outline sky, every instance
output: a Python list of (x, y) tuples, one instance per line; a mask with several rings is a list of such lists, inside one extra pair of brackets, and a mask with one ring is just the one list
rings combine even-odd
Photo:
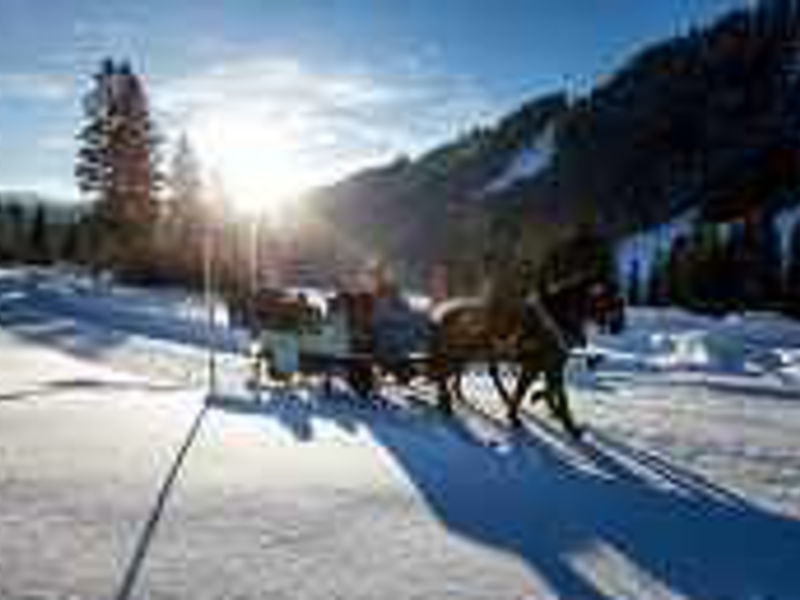
[(75, 133), (81, 124), (81, 101), (103, 56), (128, 59), (145, 82), (154, 116), (168, 143), (185, 131), (208, 171), (214, 173), (236, 204), (244, 208), (276, 203), (308, 187), (331, 182), (355, 170), (406, 155), (412, 156), (497, 117), (539, 94), (565, 89), (577, 95), (624, 64), (625, 59), (646, 44), (706, 23), (745, 0), (224, 0), (0, 0), (0, 189), (32, 190), (65, 199), (78, 198), (72, 174), (76, 148)]

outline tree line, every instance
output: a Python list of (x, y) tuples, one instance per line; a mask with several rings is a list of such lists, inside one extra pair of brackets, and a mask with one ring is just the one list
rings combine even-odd
[(650, 261), (633, 259), (627, 274), (626, 289), (630, 303), (657, 306), (677, 305), (699, 312), (721, 315), (729, 312), (747, 310), (777, 310), (800, 317), (800, 219), (795, 219), (784, 238), (773, 212), (754, 211), (738, 219), (721, 223), (698, 220), (689, 232), (678, 235), (669, 243), (658, 249)]
[(21, 200), (14, 197), (0, 196), (0, 264), (8, 265), (21, 264), (48, 265), (58, 261), (71, 261), (79, 259), (77, 220), (76, 211), (46, 202), (39, 198)]
[(249, 242), (247, 225), (234, 220), (221, 187), (210, 185), (188, 137), (184, 133), (170, 148), (152, 116), (145, 85), (128, 62), (108, 58), (102, 61), (82, 101), (83, 117), (77, 136), (79, 144), (75, 165), (75, 179), (85, 203), (71, 208), (37, 200), (33, 205), (29, 199), (0, 198), (0, 262), (41, 264), (72, 263), (97, 274), (110, 272), (117, 281), (142, 284), (170, 284), (196, 288), (202, 283), (204, 244), (210, 244), (215, 254), (217, 282), (221, 287), (239, 285), (247, 276), (246, 246)]

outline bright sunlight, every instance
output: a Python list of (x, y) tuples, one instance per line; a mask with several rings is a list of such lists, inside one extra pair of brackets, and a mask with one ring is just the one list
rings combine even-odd
[(189, 134), (196, 147), (205, 168), (218, 175), (235, 211), (241, 214), (252, 214), (264, 212), (278, 217), (282, 208), (301, 192), (319, 182), (314, 173), (303, 163), (297, 147), (285, 126), (269, 127), (247, 113), (237, 114), (235, 107), (225, 110), (220, 107), (210, 112), (203, 112), (190, 119)]

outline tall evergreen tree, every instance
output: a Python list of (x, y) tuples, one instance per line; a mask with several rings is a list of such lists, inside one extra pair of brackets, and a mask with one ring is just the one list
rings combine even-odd
[(724, 283), (721, 276), (725, 268), (722, 259), (722, 249), (719, 228), (718, 224), (699, 221), (695, 225), (688, 239), (688, 245), (685, 259), (686, 263), (684, 273), (685, 279), (684, 286), (687, 306), (697, 311), (716, 313), (721, 313), (725, 311), (725, 296), (723, 291)]
[(67, 224), (65, 228), (58, 252), (59, 259), (68, 262), (79, 262), (80, 258), (80, 246), (81, 234), (79, 221), (75, 220)]
[(680, 235), (672, 242), (665, 266), (665, 275), (666, 295), (668, 303), (687, 307), (691, 305), (692, 299), (691, 278), (690, 274), (691, 264), (691, 251), (689, 237), (685, 235)]
[(127, 62), (116, 63), (106, 58), (94, 78), (93, 86), (84, 99), (85, 123), (78, 135), (80, 144), (75, 171), (80, 191), (96, 201), (95, 219), (102, 234), (103, 248), (99, 249), (111, 265), (124, 270), (133, 266), (141, 268), (141, 259), (149, 254), (150, 235), (157, 216), (157, 203), (156, 196), (161, 180), (159, 169), (159, 138), (149, 112), (147, 96), (140, 80)]
[(9, 234), (8, 214), (6, 206), (4, 203), (0, 202), (0, 263), (4, 263), (10, 260), (11, 256), (11, 252)]
[(163, 246), (171, 251), (173, 264), (183, 280), (198, 282), (202, 269), (202, 247), (206, 216), (202, 199), (203, 190), (201, 166), (187, 136), (182, 134), (177, 144), (172, 160), (168, 180), (169, 190), (167, 215), (165, 231), (168, 238)]
[(640, 277), (640, 264), (638, 260), (634, 260), (631, 265), (628, 272), (626, 286), (627, 300), (630, 305), (635, 306), (642, 303)]
[(29, 259), (36, 264), (43, 264), (48, 262), (50, 258), (50, 251), (47, 220), (44, 205), (38, 204), (35, 210), (32, 224), (30, 230), (30, 236), (28, 245)]
[(173, 156), (169, 178), (171, 214), (181, 222), (186, 224), (202, 219), (202, 176), (200, 164), (195, 152), (187, 136), (183, 134), (179, 139)]
[(27, 251), (27, 242), (25, 216), (24, 208), (17, 202), (13, 202), (8, 205), (7, 211), (9, 223), (10, 253), (12, 261), (21, 261), (25, 259)]
[(791, 235), (787, 273), (785, 287), (785, 296), (788, 306), (789, 313), (800, 317), (800, 219), (794, 225)]
[(780, 253), (776, 233), (769, 215), (763, 212), (748, 215), (737, 241), (735, 269), (741, 279), (741, 298), (744, 308), (758, 309), (772, 306), (779, 300), (780, 290)]
[(669, 257), (670, 251), (659, 247), (656, 252), (647, 275), (646, 303), (651, 306), (663, 306), (669, 303), (668, 282)]

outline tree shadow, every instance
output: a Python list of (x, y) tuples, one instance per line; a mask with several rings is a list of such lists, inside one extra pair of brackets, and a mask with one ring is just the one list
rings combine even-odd
[(36, 399), (65, 392), (86, 390), (107, 391), (169, 392), (185, 389), (185, 386), (170, 384), (151, 383), (147, 381), (121, 381), (96, 378), (70, 378), (52, 380), (31, 388), (10, 392), (0, 393), (0, 403), (13, 402)]
[(329, 399), (293, 399), (290, 395), (258, 405), (231, 398), (214, 405), (218, 410), (250, 412), (282, 424), (300, 441), (313, 442), (316, 422), (331, 422), (350, 432), (365, 429), (387, 450), (433, 514), (453, 534), (518, 556), (543, 578), (559, 596), (572, 599), (609, 600), (615, 595), (595, 580), (585, 563), (599, 556), (614, 556), (657, 585), (679, 596), (705, 600), (747, 597), (800, 598), (800, 578), (791, 567), (800, 552), (800, 521), (764, 510), (713, 482), (604, 432), (596, 432), (587, 443), (572, 443), (549, 426), (534, 421), (529, 430), (498, 441), (479, 436), (460, 419), (435, 418), (427, 409), (413, 410), (376, 408), (338, 394)]
[(22, 338), (58, 349), (82, 358), (97, 359), (106, 352), (123, 343), (127, 337), (124, 333), (101, 327), (90, 319), (82, 323), (76, 320), (68, 313), (63, 313), (45, 301), (37, 294), (21, 289), (9, 289), (9, 282), (2, 282), (6, 285), (0, 294), (0, 324), (6, 330)]
[(80, 357), (93, 359), (122, 344), (132, 335), (190, 346), (208, 347), (211, 342), (217, 351), (234, 353), (243, 350), (243, 341), (238, 333), (222, 326), (211, 339), (205, 322), (183, 318), (173, 315), (138, 309), (136, 298), (82, 297), (79, 291), (62, 289), (57, 286), (27, 284), (23, 277), (0, 277), (0, 325), (14, 333), (37, 342), (53, 346)]

